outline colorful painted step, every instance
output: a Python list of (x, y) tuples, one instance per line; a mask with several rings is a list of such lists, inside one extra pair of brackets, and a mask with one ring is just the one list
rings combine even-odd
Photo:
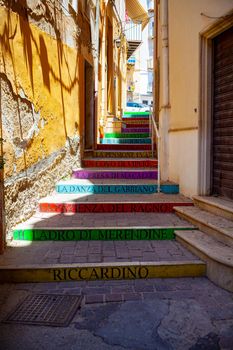
[(84, 215), (81, 213), (74, 213), (71, 221), (69, 216), (56, 216), (51, 218), (51, 214), (38, 213), (33, 217), (23, 224), (18, 225), (15, 229), (13, 235), (14, 240), (30, 240), (43, 241), (47, 240), (58, 241), (83, 241), (102, 240), (106, 241), (144, 240), (170, 240), (175, 238), (174, 232), (180, 230), (194, 230), (194, 226), (179, 218), (172, 214), (135, 213), (128, 213), (126, 219), (121, 213), (117, 213), (113, 216), (111, 213), (107, 213), (103, 216), (94, 216), (93, 213), (87, 213)]
[(151, 150), (139, 151), (135, 150), (131, 151), (127, 150), (118, 150), (120, 149), (113, 151), (115, 150), (110, 151), (106, 149), (106, 145), (102, 145), (100, 146), (105, 146), (105, 149), (103, 150), (97, 150), (93, 152), (93, 156), (97, 158), (96, 159), (100, 158), (104, 158), (106, 159), (110, 158), (121, 159), (127, 158), (128, 159), (151, 158), (152, 156), (152, 152)]
[(65, 213), (69, 212), (74, 213), (78, 212), (81, 213), (131, 213), (141, 212), (148, 213), (170, 213), (174, 212), (173, 207), (176, 206), (193, 206), (193, 202), (178, 194), (177, 195), (167, 194), (152, 194), (148, 195), (124, 194), (102, 195), (100, 194), (88, 196), (84, 194), (79, 194), (75, 195), (71, 194), (56, 194), (56, 195), (45, 197), (39, 201), (39, 208), (40, 212), (61, 213)]
[(88, 159), (84, 159), (82, 162), (83, 167), (89, 167), (87, 168), (94, 167), (101, 167), (110, 168), (108, 167), (115, 168), (142, 168), (147, 167), (152, 168), (157, 167), (158, 163), (156, 159), (123, 159), (125, 160), (112, 158), (113, 159), (105, 158), (100, 159), (96, 158), (92, 158)]
[(49, 268), (47, 264), (30, 264), (30, 266), (25, 267), (25, 265), (20, 266), (10, 265), (7, 267), (0, 267), (0, 283), (23, 283), (46, 282), (63, 282), (86, 281), (139, 279), (160, 278), (193, 277), (201, 277), (205, 276), (206, 270), (206, 264), (199, 260), (187, 260), (185, 261), (177, 261), (145, 262), (124, 262), (113, 263), (109, 262), (103, 263), (74, 263), (58, 264), (50, 264)]
[[(97, 144), (97, 150), (116, 151), (125, 151), (125, 157), (132, 158), (133, 156), (132, 150), (133, 151), (145, 151), (143, 150), (151, 151), (152, 148), (150, 144), (130, 144), (130, 146), (129, 148), (129, 144)], [(148, 153), (141, 153), (141, 154), (143, 158), (148, 157), (149, 157)], [(119, 153), (118, 153), (117, 157), (121, 157), (123, 155)]]
[(125, 118), (124, 122), (122, 119), (122, 125), (126, 125), (128, 127), (134, 126), (135, 124), (135, 127), (139, 127), (140, 126), (145, 127), (145, 126), (149, 127), (150, 123), (149, 123), (148, 119), (141, 119), (143, 120), (135, 119), (132, 120), (128, 118)]
[(155, 228), (133, 228), (124, 227), (120, 228), (93, 228), (95, 229), (87, 228), (77, 228), (57, 229), (45, 228), (41, 229), (31, 228), (25, 228), (14, 230), (13, 235), (14, 240), (35, 241), (83, 241), (102, 240), (106, 241), (125, 240), (170, 240), (175, 238), (175, 231), (182, 230), (188, 230), (188, 228), (163, 228), (159, 227)]
[(148, 124), (149, 124), (149, 118), (145, 116), (140, 116), (136, 117), (122, 117), (122, 122), (131, 123), (129, 122), (139, 124), (139, 122), (144, 122)]
[[(79, 193), (102, 194), (111, 194), (115, 193), (122, 194), (126, 193), (137, 194), (145, 194), (156, 193), (158, 189), (157, 184), (155, 180), (147, 180), (143, 184), (142, 180), (130, 180), (124, 179), (124, 181), (115, 179), (114, 180), (108, 179), (103, 180), (93, 179), (92, 181), (86, 180), (71, 179), (66, 181), (60, 181), (56, 186), (56, 192), (59, 193), (74, 194)], [(179, 187), (177, 184), (167, 183), (163, 183), (161, 186), (161, 193), (174, 194), (179, 193)]]
[(116, 145), (125, 144), (129, 145), (134, 144), (151, 144), (151, 138), (100, 138), (100, 144), (105, 144)]
[(152, 169), (140, 170), (131, 170), (133, 169), (125, 170), (110, 170), (100, 169), (96, 170), (90, 169), (78, 169), (73, 171), (73, 173), (72, 177), (76, 179), (157, 179), (158, 175), (157, 170)]
[(148, 127), (144, 128), (142, 127), (133, 127), (131, 128), (125, 127), (122, 128), (122, 133), (126, 133), (124, 134), (131, 133), (135, 133), (137, 135), (139, 133), (147, 133), (148, 136), (146, 137), (150, 136), (148, 134), (150, 133), (150, 129)]
[(125, 110), (124, 115), (126, 114), (127, 116), (127, 114), (140, 115), (138, 114), (143, 115), (149, 115), (152, 113), (150, 112), (146, 112), (138, 111), (140, 112), (134, 111), (126, 111)]
[(148, 117), (152, 114), (149, 112), (135, 112), (131, 111), (133, 112), (124, 112), (123, 117), (135, 117), (146, 116)]
[(121, 139), (129, 138), (133, 138), (131, 139), (138, 138), (148, 138), (150, 136), (149, 133), (150, 132), (140, 132), (140, 130), (137, 134), (137, 132), (135, 133), (131, 132), (125, 133), (106, 133), (104, 134), (104, 138), (123, 138)]

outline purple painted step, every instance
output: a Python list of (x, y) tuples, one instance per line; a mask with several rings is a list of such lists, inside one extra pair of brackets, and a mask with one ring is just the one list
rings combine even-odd
[(91, 170), (93, 169), (87, 170), (79, 169), (73, 171), (73, 175), (72, 177), (76, 179), (157, 179), (157, 170), (108, 170), (96, 170)]
[(122, 133), (149, 133), (150, 131), (150, 129), (148, 128), (122, 128)]

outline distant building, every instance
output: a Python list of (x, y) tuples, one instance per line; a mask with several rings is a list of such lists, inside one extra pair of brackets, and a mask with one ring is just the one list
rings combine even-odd
[(132, 56), (128, 59), (127, 78), (127, 101), (135, 101), (143, 103), (149, 105), (153, 105), (153, 96), (152, 92), (153, 88), (153, 44), (154, 22), (154, 0), (141, 0), (141, 3), (148, 15), (148, 23), (146, 27), (142, 32), (141, 44), (135, 51)]

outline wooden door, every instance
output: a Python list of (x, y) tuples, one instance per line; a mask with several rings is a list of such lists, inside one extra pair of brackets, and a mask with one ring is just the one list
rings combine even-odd
[(233, 199), (233, 27), (232, 27), (219, 35), (214, 39), (213, 46), (213, 78), (213, 127), (212, 150), (213, 154), (212, 169), (212, 192), (214, 195), (218, 195)]

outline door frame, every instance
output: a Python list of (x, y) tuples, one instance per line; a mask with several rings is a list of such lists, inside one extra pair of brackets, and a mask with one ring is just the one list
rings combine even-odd
[[(84, 60), (84, 150), (92, 150), (94, 149), (95, 141), (95, 104), (94, 79), (94, 69), (93, 65), (89, 63), (90, 62), (85, 59)], [(87, 82), (91, 83), (91, 88), (92, 88), (89, 92), (91, 95), (91, 99), (88, 99), (87, 92)], [(89, 101), (90, 103), (90, 110), (89, 108), (90, 115), (88, 114), (87, 116), (87, 105)], [(88, 68), (91, 72), (91, 77), (90, 75), (87, 79), (87, 72)], [(92, 141), (90, 146), (88, 149), (87, 142), (91, 140)]]
[(198, 175), (198, 195), (211, 195), (212, 187), (212, 128), (213, 94), (213, 77), (212, 73), (213, 67), (213, 39), (220, 34), (233, 26), (233, 10), (231, 12), (217, 20), (206, 29), (200, 33), (200, 74), (199, 78), (200, 84), (199, 104), (200, 108), (199, 127), (198, 143), (199, 147), (198, 154), (199, 154)]

